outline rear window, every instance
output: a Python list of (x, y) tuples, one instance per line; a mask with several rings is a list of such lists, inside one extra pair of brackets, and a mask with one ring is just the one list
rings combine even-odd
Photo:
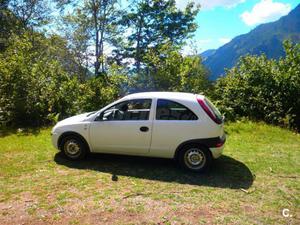
[(217, 119), (222, 121), (223, 118), (221, 113), (220, 112), (213, 104), (209, 99), (205, 98), (204, 99), (204, 100), (209, 107), (212, 112), (213, 112)]
[(199, 96), (197, 96), (197, 100), (200, 105), (205, 112), (214, 122), (218, 124), (222, 124), (223, 120), (223, 118), (221, 114), (218, 110), (207, 98), (203, 98)]

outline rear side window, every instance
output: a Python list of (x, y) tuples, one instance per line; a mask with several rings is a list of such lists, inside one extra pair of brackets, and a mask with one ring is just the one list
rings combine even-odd
[(158, 99), (157, 103), (156, 114), (156, 120), (197, 120), (198, 118), (191, 110), (179, 103), (173, 101), (161, 99)]

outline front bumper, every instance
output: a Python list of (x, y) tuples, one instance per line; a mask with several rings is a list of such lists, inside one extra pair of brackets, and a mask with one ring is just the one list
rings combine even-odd
[(53, 146), (57, 149), (58, 149), (58, 144), (59, 134), (54, 132), (51, 132), (51, 137)]

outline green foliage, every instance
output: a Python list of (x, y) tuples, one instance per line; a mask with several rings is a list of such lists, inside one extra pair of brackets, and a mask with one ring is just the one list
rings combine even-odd
[(128, 81), (127, 77), (123, 75), (118, 73), (115, 69), (111, 69), (110, 74), (104, 81), (104, 77), (94, 77), (90, 79), (84, 84), (82, 92), (82, 96), (80, 98), (81, 106), (83, 111), (91, 111), (98, 110), (111, 102), (119, 97), (122, 93), (123, 87)]
[(124, 77), (116, 74), (117, 72), (111, 72), (112, 76), (108, 76), (106, 81), (95, 78), (91, 79), (84, 83), (79, 82), (76, 76), (71, 76), (66, 70), (56, 53), (61, 50), (61, 46), (56, 44), (52, 45), (52, 39), (46, 39), (39, 35), (26, 34), (22, 36), (13, 36), (10, 44), (6, 51), (0, 55), (0, 116), (2, 121), (9, 122), (14, 125), (39, 125), (53, 121), (57, 121), (58, 117), (63, 118), (87, 110), (95, 110), (100, 108), (118, 96), (121, 83), (125, 82)]
[(179, 53), (177, 49), (173, 47), (169, 44), (165, 44), (156, 50), (152, 49), (146, 54), (144, 59), (146, 63), (146, 72), (142, 74), (136, 76), (135, 83), (137, 90), (146, 90), (167, 91), (190, 92), (197, 93), (204, 92), (209, 89), (210, 84), (207, 78), (208, 76), (208, 72), (203, 66), (201, 62), (201, 58), (198, 56), (183, 56)]
[[(73, 12), (74, 13), (63, 16), (64, 30), (65, 35), (69, 41), (70, 47), (75, 54), (81, 65), (92, 66), (88, 64), (90, 60), (93, 57), (95, 61), (93, 64), (95, 77), (107, 73), (107, 63), (106, 56), (104, 51), (105, 45), (116, 46), (119, 41), (120, 32), (118, 22), (124, 12), (120, 9), (120, 3), (116, 0), (88, 0), (80, 2), (74, 5), (74, 1), (70, 1), (58, 0), (61, 4), (63, 8), (72, 8)], [(93, 47), (93, 54), (89, 53)]]
[(195, 18), (199, 11), (199, 8), (192, 2), (188, 4), (184, 10), (180, 10), (177, 8), (174, 0), (138, 0), (128, 7), (131, 9), (125, 14), (120, 22), (124, 26), (125, 30), (130, 31), (129, 35), (125, 39), (123, 46), (115, 51), (117, 60), (123, 59), (134, 58), (135, 62), (134, 68), (137, 74), (141, 74), (145, 61), (145, 57), (150, 50), (155, 50), (157, 53), (163, 44), (169, 43), (173, 46), (181, 46), (193, 33), (197, 29), (197, 25), (195, 22)]
[[(72, 89), (77, 87), (76, 79), (71, 79), (63, 69), (60, 63), (51, 56), (51, 46), (47, 40), (38, 35), (34, 36), (25, 34), (23, 37), (15, 36), (12, 37), (10, 45), (4, 53), (0, 55), (0, 97), (0, 106), (2, 113), (2, 117), (11, 122), (25, 124), (33, 123), (36, 125), (45, 120), (48, 114), (55, 112), (61, 112), (62, 116), (75, 112), (73, 108), (65, 107), (72, 101), (76, 94)], [(31, 41), (34, 37), (35, 44)], [(36, 50), (37, 46), (39, 50)]]
[[(4, 2), (7, 2), (8, 9), (10, 9), (10, 10), (18, 20), (19, 25), (18, 23), (19, 28), (31, 28), (31, 29), (40, 27), (49, 23), (51, 18), (51, 8), (50, 3), (46, 0), (4, 0)], [(53, 2), (52, 5), (53, 7)]]
[(262, 120), (271, 123), (300, 128), (300, 44), (293, 45), (290, 41), (284, 41), (286, 56), (278, 60), (268, 60), (265, 55), (259, 56), (248, 56), (241, 58), (237, 66), (226, 72), (227, 76), (218, 80), (215, 86), (215, 91), (213, 96), (222, 111), (226, 112), (226, 117), (230, 119), (234, 119), (239, 117), (246, 116), (253, 119)]

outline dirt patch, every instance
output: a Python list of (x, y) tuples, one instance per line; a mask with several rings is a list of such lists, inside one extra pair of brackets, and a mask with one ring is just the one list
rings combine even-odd
[(27, 210), (34, 207), (37, 203), (37, 201), (30, 193), (26, 192), (23, 192), (18, 198), (13, 201), (7, 202), (0, 202), (0, 224), (30, 224), (34, 223), (35, 224), (43, 224), (43, 221), (39, 220), (38, 220), (30, 215)]
[(215, 210), (207, 206), (196, 207), (188, 204), (173, 204), (169, 201), (159, 200), (154, 200), (149, 197), (141, 196), (135, 196), (116, 200), (113, 199), (108, 202), (104, 202), (100, 200), (95, 201), (91, 198), (83, 199), (69, 199), (66, 205), (61, 206), (56, 204), (53, 195), (47, 198), (48, 203), (53, 205), (53, 208), (45, 209), (39, 206), (38, 200), (34, 196), (29, 193), (22, 193), (17, 200), (13, 201), (0, 203), (0, 224), (87, 224), (126, 224), (130, 223), (139, 224), (147, 224), (151, 223), (158, 224), (164, 224), (168, 223), (175, 224), (195, 224), (203, 220), (207, 224), (212, 223), (214, 216)]

